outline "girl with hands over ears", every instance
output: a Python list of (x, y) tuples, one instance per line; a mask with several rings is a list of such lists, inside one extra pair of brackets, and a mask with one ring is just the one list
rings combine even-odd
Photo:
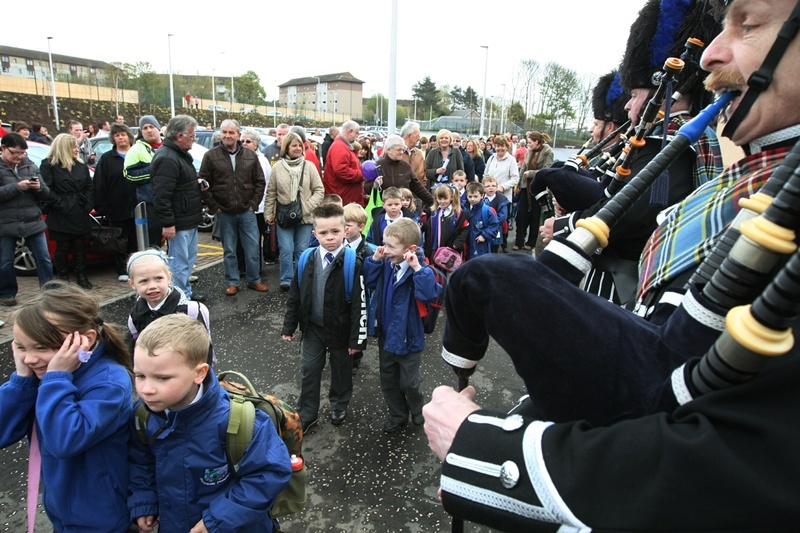
[[(127, 506), (128, 468), (127, 452), (132, 414), (132, 385), (129, 355), (121, 334), (113, 325), (103, 323), (96, 300), (74, 285), (51, 281), (43, 286), (41, 294), (14, 314), (12, 351), (16, 370), (9, 381), (0, 386), (0, 447), (7, 447), (27, 436), (30, 441), (30, 465), (41, 464), (40, 475), (44, 485), (43, 504), (55, 532), (126, 532), (130, 523)], [(29, 483), (35, 488), (39, 473), (30, 471)]]

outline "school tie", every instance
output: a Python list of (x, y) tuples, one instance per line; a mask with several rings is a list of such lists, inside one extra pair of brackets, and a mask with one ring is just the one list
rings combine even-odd
[(28, 533), (33, 533), (35, 523), (40, 481), (41, 465), (41, 456), (36, 428), (36, 423), (34, 422), (31, 435), (29, 451), (27, 497)]
[(325, 263), (324, 268), (327, 268), (332, 263), (334, 259), (334, 255), (330, 252), (327, 252), (325, 256)]
[(392, 277), (393, 283), (397, 283), (399, 280), (400, 270), (401, 272), (401, 266), (398, 264), (393, 266), (392, 273)]

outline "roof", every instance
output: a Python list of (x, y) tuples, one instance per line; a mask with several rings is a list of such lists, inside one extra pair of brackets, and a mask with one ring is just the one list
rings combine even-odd
[(479, 115), (473, 110), (454, 110), (449, 116), (453, 117), (468, 118), (472, 117), (476, 117)]
[[(109, 63), (92, 59), (81, 58), (57, 54), (52, 54), (54, 63), (59, 63), (84, 66), (101, 69), (106, 69), (110, 67)], [(40, 51), (0, 45), (0, 54), (5, 55), (25, 58), (42, 61), (49, 61), (48, 53)]]
[[(352, 83), (365, 83), (364, 81), (356, 78), (349, 72), (343, 72), (341, 73), (328, 74), (319, 76), (319, 83), (326, 83), (342, 81)], [(311, 76), (309, 77), (295, 78), (283, 83), (278, 86), (279, 88), (293, 86), (309, 85), (317, 83), (317, 76)]]

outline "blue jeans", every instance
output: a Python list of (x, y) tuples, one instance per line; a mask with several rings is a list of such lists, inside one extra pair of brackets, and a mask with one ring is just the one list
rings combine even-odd
[(277, 225), (277, 234), (280, 257), (280, 284), (290, 284), (294, 274), (294, 268), (293, 263), (297, 261), (304, 250), (308, 248), (311, 236), (312, 225), (308, 224), (301, 224), (296, 226), (288, 228), (282, 228)]
[(198, 241), (198, 233), (197, 228), (189, 230), (183, 230), (177, 231), (175, 236), (168, 241), (169, 249), (170, 268), (173, 275), (173, 284), (180, 289), (186, 294), (187, 298), (191, 298), (192, 291), (189, 279), (193, 267), (197, 257)]
[(216, 218), (224, 251), (224, 264), (226, 284), (231, 287), (239, 284), (239, 272), (237, 256), (237, 245), (240, 239), (244, 251), (247, 281), (252, 284), (261, 282), (259, 252), (260, 238), (256, 215), (252, 210), (237, 214), (217, 213)]
[[(0, 236), (0, 297), (15, 297), (18, 289), (14, 267), (14, 256), (17, 238), (12, 236)], [(25, 242), (35, 259), (38, 278), (40, 286), (53, 278), (53, 269), (47, 245), (46, 237), (44, 232), (25, 237)]]

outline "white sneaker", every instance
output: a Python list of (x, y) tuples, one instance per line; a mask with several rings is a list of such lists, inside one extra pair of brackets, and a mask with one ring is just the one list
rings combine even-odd
[(188, 282), (192, 283), (196, 282), (199, 279), (198, 276), (194, 275), (190, 275)]
[(117, 280), (120, 282), (125, 282), (129, 280), (129, 276), (124, 274), (117, 276)]

